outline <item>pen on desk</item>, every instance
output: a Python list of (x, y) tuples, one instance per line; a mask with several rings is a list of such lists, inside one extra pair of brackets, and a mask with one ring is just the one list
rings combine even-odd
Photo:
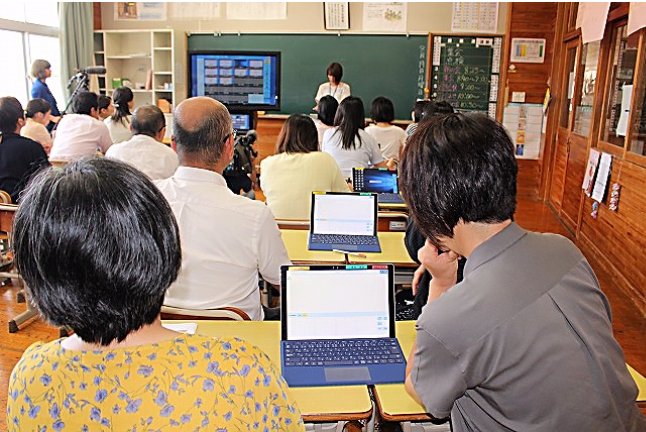
[(364, 254), (347, 251), (336, 249), (331, 250), (334, 252), (341, 253), (359, 257), (364, 258), (368, 257)]

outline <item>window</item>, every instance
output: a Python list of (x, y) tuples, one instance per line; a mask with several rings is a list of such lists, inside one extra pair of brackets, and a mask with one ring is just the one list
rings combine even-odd
[(578, 103), (575, 108), (575, 112), (573, 132), (580, 135), (585, 136), (589, 135), (592, 118), (593, 102), (594, 98), (597, 74), (597, 65), (599, 57), (600, 41), (586, 43), (583, 47), (580, 65), (577, 73), (578, 77), (582, 79), (581, 86), (581, 95)]
[[(630, 145), (628, 149), (630, 153), (646, 156), (646, 59), (642, 54), (641, 60), (639, 77), (634, 84), (633, 91), (634, 98), (633, 105), (633, 109), (630, 127)], [(640, 49), (643, 55), (646, 42), (646, 30), (634, 33), (630, 36), (639, 36), (640, 32), (642, 35), (642, 44)], [(644, 163), (642, 158), (639, 163)]]
[(11, 59), (11, 67), (3, 67), (3, 78), (0, 82), (0, 96), (15, 96), (25, 106), (30, 98), (32, 83), (30, 72), (32, 62), (37, 59), (47, 59), (51, 64), (52, 75), (46, 82), (57, 100), (59, 110), (64, 108), (65, 100), (60, 73), (60, 50), (58, 34), (59, 21), (58, 16), (58, 2), (35, 2), (31, 3), (6, 1), (0, 3), (0, 54), (0, 58)]
[(623, 24), (615, 29), (613, 33), (611, 59), (607, 92), (604, 122), (602, 128), (601, 140), (616, 146), (623, 148), (628, 126), (628, 117), (630, 108), (639, 39), (638, 31), (629, 36), (627, 34), (627, 26)]

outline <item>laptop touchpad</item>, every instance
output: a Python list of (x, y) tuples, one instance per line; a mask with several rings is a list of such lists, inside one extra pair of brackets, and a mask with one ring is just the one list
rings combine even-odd
[(360, 381), (370, 381), (371, 379), (368, 367), (335, 367), (333, 368), (324, 368), (327, 382), (337, 382)]
[(340, 245), (332, 245), (332, 248), (336, 249), (340, 249), (348, 251), (354, 251), (358, 250), (358, 247), (355, 245), (342, 244)]

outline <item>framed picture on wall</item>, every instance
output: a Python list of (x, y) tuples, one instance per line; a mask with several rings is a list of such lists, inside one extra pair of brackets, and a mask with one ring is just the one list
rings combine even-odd
[(324, 24), (326, 30), (349, 30), (349, 2), (324, 2)]

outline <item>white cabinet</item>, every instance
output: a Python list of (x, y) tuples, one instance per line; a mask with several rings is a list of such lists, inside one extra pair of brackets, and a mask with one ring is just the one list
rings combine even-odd
[(165, 111), (165, 101), (174, 106), (175, 100), (173, 56), (174, 52), (173, 37), (173, 30), (164, 29), (162, 30), (103, 30), (94, 32), (94, 52), (96, 66), (106, 66), (106, 74), (99, 77), (99, 91), (110, 96), (122, 80), (128, 80), (135, 96), (135, 107), (148, 103), (158, 105)]

